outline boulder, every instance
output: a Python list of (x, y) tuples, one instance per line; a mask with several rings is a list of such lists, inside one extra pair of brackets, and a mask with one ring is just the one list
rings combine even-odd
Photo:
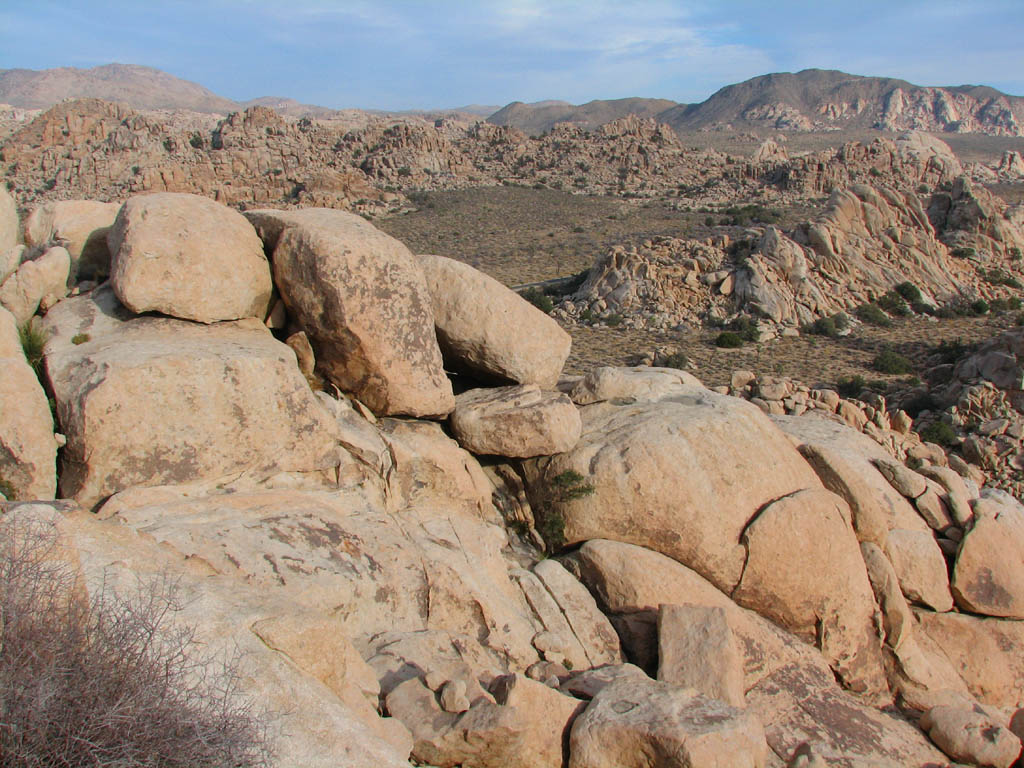
[(570, 350), (571, 338), (554, 320), (496, 280), (466, 264), (440, 256), (427, 255), (419, 257), (428, 287), (438, 338), (446, 363), (450, 368), (486, 382), (535, 384), (545, 389), (553, 389)]
[[(963, 538), (953, 572), (952, 588), (958, 606), (967, 611), (993, 616), (1024, 620), (1024, 515), (1010, 507), (1001, 504), (995, 514), (978, 514), (973, 526)], [(984, 510), (990, 503), (976, 505), (978, 510)]]
[(294, 354), (256, 320), (206, 326), (157, 316), (132, 318), (117, 302), (108, 287), (61, 303), (47, 315), (43, 328), (52, 337), (47, 344), (45, 362), (62, 429), (68, 441), (62, 455), (61, 494), (89, 507), (111, 494), (131, 486), (190, 482), (243, 472), (266, 475), (282, 471), (315, 471), (338, 466), (337, 425), (317, 402), (297, 368)]
[(454, 436), (463, 447), (476, 454), (524, 458), (555, 454), (570, 450), (579, 440), (581, 425), (580, 414), (567, 395), (556, 392), (542, 392), (535, 383), (518, 386), (470, 390), (457, 396), (455, 409), (449, 418)]
[(28, 249), (22, 244), (9, 247), (6, 251), (0, 250), (0, 286), (16, 271)]
[(373, 227), (358, 215), (336, 210), (308, 209), (300, 211), (257, 211), (248, 213), (272, 255), (276, 283), (291, 315), (306, 332), (316, 354), (317, 367), (325, 377), (344, 391), (353, 394), (378, 414), (442, 417), (454, 410), (454, 398), (435, 335), (432, 303), (420, 265), (404, 245)]
[(995, 722), (979, 707), (972, 708), (949, 706), (937, 706), (927, 711), (920, 721), (920, 726), (946, 755), (959, 762), (995, 768), (1010, 768), (1021, 754), (1021, 740), (1008, 729)]
[(25, 223), (25, 241), (30, 246), (38, 246), (56, 242), (68, 250), (72, 260), (71, 275), (80, 279), (103, 279), (110, 274), (111, 259), (107, 241), (107, 235), (121, 207), (121, 203), (106, 203), (89, 200), (47, 201), (31, 212)]
[(756, 716), (719, 701), (703, 696), (690, 689), (659, 681), (620, 678), (602, 688), (575, 722), (571, 731), (569, 768), (646, 768), (650, 766), (686, 766), (690, 768), (713, 768), (724, 765), (734, 768), (765, 768), (768, 752), (763, 729)]
[(661, 368), (642, 366), (631, 368), (605, 366), (591, 370), (582, 380), (575, 384), (570, 394), (573, 401), (579, 405), (584, 405), (607, 400), (632, 398), (639, 400), (656, 400), (669, 395), (682, 393), (694, 387), (702, 387), (701, 382), (690, 374), (674, 368)]
[(927, 485), (923, 476), (907, 467), (903, 464), (893, 459), (880, 457), (874, 461), (874, 464), (895, 489), (905, 497), (911, 499), (915, 499), (922, 495), (927, 489)]
[(0, 306), (0, 482), (0, 491), (10, 500), (53, 499), (56, 491), (56, 444), (52, 417), (45, 392), (23, 353), (14, 316)]
[(583, 431), (579, 443), (571, 451), (551, 457), (527, 460), (524, 468), (533, 509), (540, 524), (550, 530), (562, 527), (561, 541), (549, 542), (552, 546), (570, 545), (596, 538), (619, 540), (662, 552), (702, 574), (725, 591), (737, 585), (747, 556), (739, 536), (764, 504), (800, 489), (820, 486), (814, 472), (756, 406), (737, 398), (719, 395), (702, 388), (691, 387), (657, 401), (607, 401), (581, 408)]
[(272, 289), (270, 272), (261, 243), (253, 228), (240, 213), (206, 197), (182, 193), (159, 193), (132, 197), (120, 210), (108, 236), (111, 258), (111, 282), (118, 299), (135, 313), (154, 311), (174, 317), (206, 323), (255, 317), (262, 321), (267, 313)]
[(573, 722), (586, 706), (584, 702), (528, 678), (521, 674), (508, 674), (495, 679), (489, 687), (499, 705), (515, 708), (519, 718), (525, 720), (530, 737), (520, 759), (526, 766), (548, 766), (558, 768), (566, 763), (569, 756), (569, 735)]
[(897, 575), (902, 592), (910, 600), (927, 606), (939, 612), (952, 610), (953, 600), (950, 592), (946, 561), (932, 533), (928, 531), (896, 529), (889, 531), (884, 550)]
[(0, 287), (0, 304), (14, 315), (19, 325), (27, 323), (40, 307), (48, 308), (68, 294), (67, 284), (71, 261), (69, 254), (63, 247), (58, 246), (47, 249), (38, 259), (22, 262), (18, 268)]
[(993, 618), (983, 618), (957, 613), (937, 613), (915, 609), (919, 630), (940, 649), (966, 684), (970, 693), (981, 703), (1003, 708), (1019, 708), (1024, 706), (1024, 622)]
[(962, 527), (968, 525), (973, 516), (970, 504), (971, 496), (963, 479), (958, 473), (948, 467), (934, 466), (925, 466), (920, 470), (922, 475), (937, 482), (945, 492), (947, 505), (956, 524)]
[(716, 699), (737, 708), (745, 707), (744, 690), (743, 658), (723, 608), (692, 605), (661, 605), (658, 615), (658, 680), (694, 689), (710, 699)]
[(0, 253), (6, 252), (17, 244), (19, 235), (19, 220), (16, 202), (8, 191), (6, 182), (0, 184)]
[(767, 505), (742, 535), (748, 554), (741, 581), (732, 594), (734, 601), (769, 618), (808, 641), (819, 644), (826, 659), (849, 689), (879, 697), (887, 692), (879, 642), (874, 629), (875, 599), (844, 500), (827, 490), (802, 490)]

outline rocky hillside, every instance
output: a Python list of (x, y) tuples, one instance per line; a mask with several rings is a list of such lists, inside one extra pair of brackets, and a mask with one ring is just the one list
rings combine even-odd
[(710, 130), (721, 128), (811, 131), (872, 128), (897, 132), (908, 130), (1021, 136), (1024, 123), (1024, 99), (981, 86), (920, 87), (898, 79), (856, 76), (837, 71), (809, 69), (796, 73), (779, 73), (762, 76), (723, 88), (699, 104), (679, 105), (656, 116), (679, 131)]
[[(19, 225), (15, 202), (0, 189), (0, 523), (0, 579), (15, 571), (26, 541), (47, 544), (41, 563), (77, 574), (67, 605), (159, 581), (176, 585), (178, 609), (165, 615), (212, 653), (243, 652), (237, 694), (263, 708), (274, 766), (480, 766), (484, 768), (739, 767), (1012, 765), (1020, 756), (1024, 714), (1024, 505), (985, 484), (984, 450), (960, 458), (920, 439), (907, 412), (741, 372), (727, 389), (712, 392), (686, 372), (668, 368), (598, 368), (579, 378), (561, 375), (571, 340), (552, 318), (468, 265), (438, 255), (418, 256), (353, 213), (322, 208), (233, 210), (204, 196), (179, 193), (137, 194), (118, 206), (82, 200), (43, 204)], [(17, 729), (14, 747), (39, 742), (40, 720), (21, 719), (20, 699), (0, 690)], [(987, 426), (995, 451), (1018, 428)], [(829, 216), (852, 215), (852, 201), (838, 200)], [(97, 695), (91, 713), (118, 704)], [(6, 599), (23, 582), (0, 581)], [(959, 218), (955, 191), (944, 215)]]
[(184, 80), (154, 68), (136, 65), (114, 63), (86, 69), (70, 67), (42, 70), (12, 69), (0, 71), (0, 102), (23, 108), (48, 108), (66, 99), (94, 98), (125, 103), (142, 110), (173, 109), (225, 114), (239, 109), (239, 104), (216, 94), (196, 83)]
[(486, 120), (491, 124), (516, 128), (531, 136), (540, 134), (550, 130), (558, 123), (566, 122), (591, 130), (618, 119), (632, 115), (643, 118), (654, 117), (678, 104), (666, 99), (640, 98), (625, 98), (614, 100), (594, 100), (581, 105), (573, 105), (566, 102), (540, 102), (532, 104), (513, 102), (490, 115)]

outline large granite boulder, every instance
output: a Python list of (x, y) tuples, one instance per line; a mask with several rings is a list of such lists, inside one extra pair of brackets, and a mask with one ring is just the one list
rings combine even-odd
[(1016, 619), (1024, 619), (1024, 517), (1019, 510), (1007, 505), (1002, 505), (989, 499), (983, 504), (975, 505), (979, 512), (973, 526), (964, 536), (957, 556), (953, 574), (953, 591), (958, 605), (964, 610), (979, 614)]
[(133, 197), (123, 205), (108, 235), (108, 242), (112, 259), (111, 282), (120, 301), (135, 313), (155, 311), (169, 316), (206, 323), (254, 317), (262, 320), (267, 313), (272, 289), (270, 272), (261, 243), (253, 228), (240, 213), (206, 197), (182, 193), (158, 193)]
[(357, 215), (335, 210), (309, 209), (298, 211), (248, 211), (272, 258), (276, 284), (291, 315), (307, 334), (315, 351), (318, 369), (342, 390), (353, 394), (378, 414), (443, 417), (452, 411), (455, 403), (450, 383), (446, 377), (434, 329), (432, 304), (420, 264), (403, 244), (383, 233)]
[(63, 200), (46, 202), (34, 209), (25, 222), (25, 241), (30, 246), (39, 246), (55, 242), (67, 248), (72, 260), (72, 277), (83, 279), (102, 279), (110, 274), (110, 253), (107, 242), (107, 235), (116, 218), (121, 207), (121, 203), (106, 203), (88, 200)]
[(438, 337), (446, 363), (454, 369), (490, 383), (536, 384), (545, 389), (554, 388), (570, 350), (571, 338), (554, 320), (496, 280), (466, 264), (440, 256), (419, 256), (427, 282)]
[(117, 302), (112, 292), (108, 288), (62, 302), (49, 312), (42, 327), (49, 336), (44, 363), (56, 402), (61, 431), (68, 437), (62, 460), (60, 493), (90, 507), (111, 494), (131, 486), (191, 482), (244, 472), (263, 475), (281, 471), (313, 471), (338, 466), (337, 424), (318, 403), (297, 368), (293, 352), (255, 320), (206, 325), (159, 317), (132, 318)]

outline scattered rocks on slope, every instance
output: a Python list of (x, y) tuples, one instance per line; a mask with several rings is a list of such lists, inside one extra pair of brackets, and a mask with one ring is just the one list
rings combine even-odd
[(206, 323), (254, 317), (263, 320), (268, 310), (271, 291), (270, 271), (260, 241), (253, 228), (240, 213), (204, 197), (176, 192), (132, 197), (120, 210), (108, 236), (112, 258), (111, 283), (120, 302), (136, 313), (154, 311), (174, 317)]

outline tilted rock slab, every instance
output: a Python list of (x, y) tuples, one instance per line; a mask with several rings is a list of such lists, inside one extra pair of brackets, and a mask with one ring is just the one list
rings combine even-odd
[(471, 390), (456, 396), (456, 408), (451, 415), (450, 422), (455, 437), (464, 448), (476, 454), (525, 458), (555, 454), (570, 450), (578, 441), (582, 427), (579, 412), (567, 395), (557, 392), (542, 392), (536, 384)]
[(620, 677), (602, 688), (574, 723), (571, 731), (569, 768), (646, 768), (650, 766), (677, 766), (689, 768), (714, 768), (725, 765), (735, 768), (765, 768), (769, 752), (761, 722), (753, 714), (699, 694), (695, 690), (659, 681)]
[(108, 243), (112, 259), (111, 282), (121, 303), (136, 313), (154, 311), (174, 317), (205, 323), (256, 317), (262, 320), (267, 312), (272, 289), (270, 271), (261, 242), (253, 228), (240, 213), (208, 198), (184, 193), (160, 193), (132, 197), (121, 209), (108, 235)]
[(52, 304), (67, 295), (67, 284), (71, 261), (70, 256), (65, 248), (59, 246), (47, 249), (38, 259), (23, 262), (13, 274), (9, 276), (0, 288), (0, 304), (14, 315), (20, 325), (24, 325), (36, 312), (42, 303)]
[[(1012, 507), (995, 504), (990, 499), (984, 504), (975, 505), (979, 512), (973, 527), (966, 534), (961, 544), (953, 574), (953, 591), (957, 604), (963, 609), (974, 613), (1014, 619), (1024, 619), (1024, 515)], [(988, 512), (994, 507), (998, 512)]]
[(691, 687), (707, 697), (719, 700), (739, 709), (745, 706), (744, 691), (743, 659), (723, 608), (688, 604), (680, 605), (662, 604), (658, 614), (658, 679), (685, 687)]
[(72, 497), (88, 508), (111, 494), (131, 486), (183, 483), (243, 472), (310, 471), (338, 466), (337, 424), (318, 403), (297, 368), (294, 354), (254, 320), (208, 326), (165, 318), (132, 318), (106, 288), (90, 295), (63, 301), (45, 317), (44, 329), (53, 336), (46, 349), (46, 369), (56, 401), (61, 427), (68, 440), (64, 450), (60, 489), (63, 497)]
[(14, 496), (9, 500), (53, 499), (56, 489), (56, 457), (57, 447), (54, 437), (53, 420), (44, 391), (23, 353), (14, 316), (0, 307), (0, 478), (13, 488)]
[(51, 242), (57, 242), (68, 250), (72, 260), (72, 275), (86, 279), (101, 279), (110, 274), (110, 253), (107, 241), (107, 235), (116, 218), (121, 207), (121, 203), (106, 203), (89, 200), (65, 200), (46, 202), (34, 210), (25, 221), (25, 241), (30, 246), (44, 245)]
[(702, 383), (692, 375), (678, 369), (642, 366), (627, 368), (604, 366), (592, 370), (575, 384), (570, 394), (571, 399), (580, 406), (606, 400), (625, 398), (632, 398), (640, 400), (656, 400), (669, 395), (683, 393), (693, 387), (703, 387)]
[(468, 265), (442, 256), (425, 255), (420, 258), (431, 299), (438, 337), (446, 362), (455, 369), (493, 383), (534, 383), (545, 389), (553, 389), (570, 350), (571, 338), (554, 320), (496, 280)]
[[(582, 407), (583, 433), (577, 446), (567, 453), (525, 462), (528, 486), (535, 513), (564, 519), (564, 544), (568, 546), (597, 537), (641, 545), (663, 553), (692, 568), (725, 591), (731, 591), (739, 581), (747, 554), (739, 537), (764, 504), (801, 489), (821, 487), (816, 475), (783, 435), (754, 404), (692, 386), (654, 402), (609, 401)], [(572, 470), (595, 490), (574, 499), (559, 493), (557, 478)]]
[(954, 760), (972, 765), (989, 766), (993, 768), (1008, 768), (1015, 763), (1021, 752), (1021, 740), (1008, 729), (998, 724), (979, 707), (972, 708), (949, 706), (936, 706), (925, 713), (920, 722), (921, 728), (926, 731), (935, 744)]
[(436, 338), (431, 300), (420, 265), (403, 244), (376, 229), (358, 215), (336, 210), (310, 209), (298, 211), (253, 211), (247, 213), (272, 255), (276, 284), (292, 316), (306, 332), (315, 350), (318, 369), (342, 390), (353, 394), (378, 415), (409, 415), (421, 417), (443, 417), (452, 411), (455, 403)]

